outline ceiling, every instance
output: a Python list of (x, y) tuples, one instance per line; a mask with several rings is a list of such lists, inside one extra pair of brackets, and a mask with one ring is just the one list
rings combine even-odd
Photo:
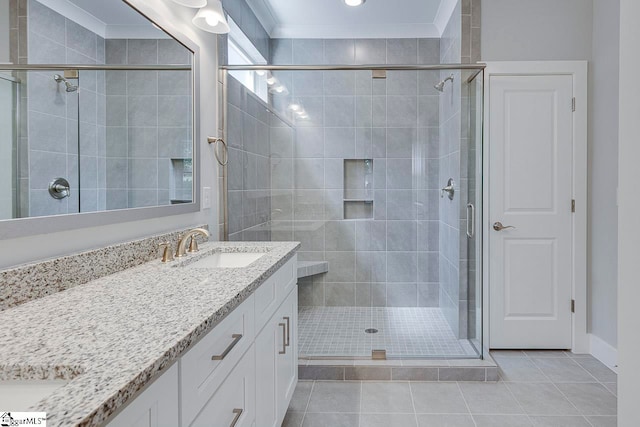
[(39, 2), (72, 20), (80, 25), (105, 38), (164, 38), (168, 37), (165, 33), (155, 28), (151, 22), (125, 2), (118, 0), (38, 0)]
[(367, 0), (364, 5), (357, 7), (349, 7), (341, 0), (246, 0), (272, 38), (367, 38), (440, 37), (456, 5), (456, 0)]

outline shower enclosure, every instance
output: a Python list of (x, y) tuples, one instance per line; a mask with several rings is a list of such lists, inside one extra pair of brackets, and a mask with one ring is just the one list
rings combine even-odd
[[(395, 66), (323, 66), (222, 66), (223, 98), (222, 134), (228, 143), (228, 163), (224, 170), (224, 239), (233, 240), (300, 241), (299, 263), (327, 272), (299, 278), (299, 349), (301, 358), (478, 358), (482, 355), (481, 246), (480, 242), (483, 79), (483, 65)], [(248, 72), (258, 81), (265, 80), (270, 94), (263, 100), (246, 86)], [(243, 83), (233, 76), (243, 75)]]

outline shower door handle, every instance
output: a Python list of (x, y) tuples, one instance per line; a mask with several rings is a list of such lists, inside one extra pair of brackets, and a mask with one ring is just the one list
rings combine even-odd
[(467, 227), (466, 232), (467, 236), (469, 239), (473, 239), (475, 235), (475, 207), (472, 203), (468, 203), (470, 204), (467, 204)]

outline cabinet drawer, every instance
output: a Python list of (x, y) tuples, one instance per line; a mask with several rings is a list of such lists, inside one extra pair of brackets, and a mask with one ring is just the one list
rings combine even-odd
[(255, 421), (255, 350), (252, 346), (214, 394), (190, 426), (195, 427), (251, 427)]
[(252, 295), (231, 313), (181, 358), (181, 372), (180, 381), (182, 393), (182, 425), (188, 426), (219, 387), (254, 341), (254, 299)]
[(256, 290), (254, 294), (255, 298), (255, 314), (256, 334), (262, 329), (288, 295), (290, 291), (297, 284), (297, 255), (295, 255), (281, 267), (259, 287)]

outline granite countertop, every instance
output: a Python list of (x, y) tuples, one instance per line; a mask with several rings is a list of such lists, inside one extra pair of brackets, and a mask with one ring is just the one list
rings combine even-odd
[(33, 410), (47, 412), (48, 426), (99, 426), (141, 389), (177, 360), (180, 355), (244, 300), (274, 272), (293, 256), (300, 244), (293, 242), (211, 242), (201, 246), (201, 252), (180, 263), (184, 265), (215, 251), (230, 252), (268, 252), (265, 256), (243, 269), (185, 269), (173, 263), (163, 264), (157, 260), (0, 312), (0, 380), (33, 379), (67, 379), (71, 381), (36, 405)]

